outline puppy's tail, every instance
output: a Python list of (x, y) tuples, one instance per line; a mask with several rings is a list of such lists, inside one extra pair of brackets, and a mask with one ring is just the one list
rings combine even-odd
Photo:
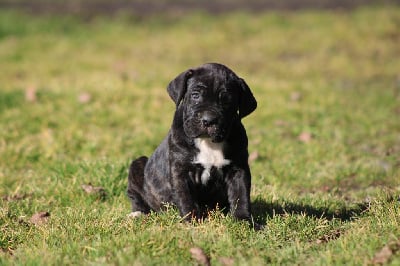
[(136, 217), (141, 214), (145, 213), (149, 213), (150, 209), (148, 205), (144, 199), (144, 195), (142, 194), (143, 190), (144, 180), (144, 171), (148, 158), (143, 156), (131, 162), (129, 171), (128, 180), (128, 185), (127, 194), (131, 201), (132, 209), (132, 214), (131, 212), (132, 217)]
[(128, 178), (128, 188), (127, 192), (128, 196), (132, 199), (136, 194), (139, 189), (139, 192), (142, 187), (143, 187), (144, 175), (144, 169), (148, 159), (146, 156), (142, 156), (135, 160), (133, 160), (130, 166)]

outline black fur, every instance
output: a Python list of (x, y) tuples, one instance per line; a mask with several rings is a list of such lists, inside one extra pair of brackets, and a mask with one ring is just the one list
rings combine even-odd
[[(160, 211), (165, 203), (173, 203), (178, 209), (181, 216), (189, 220), (193, 218), (200, 219), (206, 214), (207, 210), (217, 207), (231, 212), (235, 218), (251, 221), (250, 191), (251, 183), (251, 176), (248, 161), (248, 142), (246, 132), (241, 122), (241, 118), (245, 117), (256, 109), (257, 103), (245, 81), (234, 74), (230, 69), (223, 65), (214, 63), (210, 63), (184, 72), (179, 75), (169, 84), (167, 91), (176, 105), (176, 110), (171, 128), (168, 134), (149, 159), (142, 157), (132, 162), (128, 179), (128, 194), (132, 203), (132, 210), (147, 213), (151, 210)], [(214, 166), (209, 170), (210, 176), (207, 183), (201, 182), (201, 177), (205, 169), (203, 165), (195, 162), (199, 149), (195, 144), (195, 139), (206, 139), (213, 143), (224, 143), (223, 155), (230, 163), (218, 169)]]

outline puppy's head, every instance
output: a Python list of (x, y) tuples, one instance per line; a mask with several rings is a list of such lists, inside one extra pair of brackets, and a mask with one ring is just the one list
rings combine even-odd
[(229, 133), (232, 122), (237, 118), (242, 118), (248, 115), (256, 109), (257, 103), (250, 89), (243, 79), (239, 78), (235, 73), (224, 65), (213, 63), (208, 63), (194, 69), (190, 69), (180, 74), (169, 84), (167, 89), (170, 96), (177, 106), (183, 108), (183, 126), (186, 135), (191, 138), (196, 138), (200, 137), (209, 138), (214, 142), (223, 142)]

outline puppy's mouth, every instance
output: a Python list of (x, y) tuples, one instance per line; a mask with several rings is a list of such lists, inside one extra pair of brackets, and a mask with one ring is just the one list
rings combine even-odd
[(209, 116), (200, 115), (203, 113), (199, 113), (199, 115), (194, 115), (189, 118), (184, 120), (184, 128), (185, 132), (189, 137), (194, 138), (209, 138), (212, 142), (217, 143), (223, 142), (228, 134), (228, 129), (229, 127), (225, 124), (220, 116), (211, 116), (212, 120)]
[(212, 141), (212, 142), (217, 143), (222, 142), (224, 139), (225, 132), (224, 131), (222, 128), (215, 126), (211, 126), (206, 128), (208, 137), (210, 137)]
[(218, 126), (212, 125), (214, 126), (204, 127), (198, 127), (196, 131), (192, 132), (195, 134), (188, 134), (193, 138), (209, 138), (214, 143), (219, 143), (224, 141), (226, 134), (226, 130)]
[(219, 126), (214, 125), (206, 127), (205, 127), (201, 125), (197, 124), (194, 126), (190, 127), (188, 126), (184, 127), (185, 132), (187, 136), (194, 139), (195, 138), (207, 138), (211, 139), (212, 142), (217, 143), (224, 141), (224, 140), (226, 136), (226, 130)]

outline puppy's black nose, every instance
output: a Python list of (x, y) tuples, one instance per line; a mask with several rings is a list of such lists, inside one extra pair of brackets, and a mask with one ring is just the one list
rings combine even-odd
[(208, 111), (205, 111), (202, 115), (201, 120), (202, 124), (206, 127), (216, 124), (217, 124), (218, 120), (218, 119), (217, 115), (212, 112)]

